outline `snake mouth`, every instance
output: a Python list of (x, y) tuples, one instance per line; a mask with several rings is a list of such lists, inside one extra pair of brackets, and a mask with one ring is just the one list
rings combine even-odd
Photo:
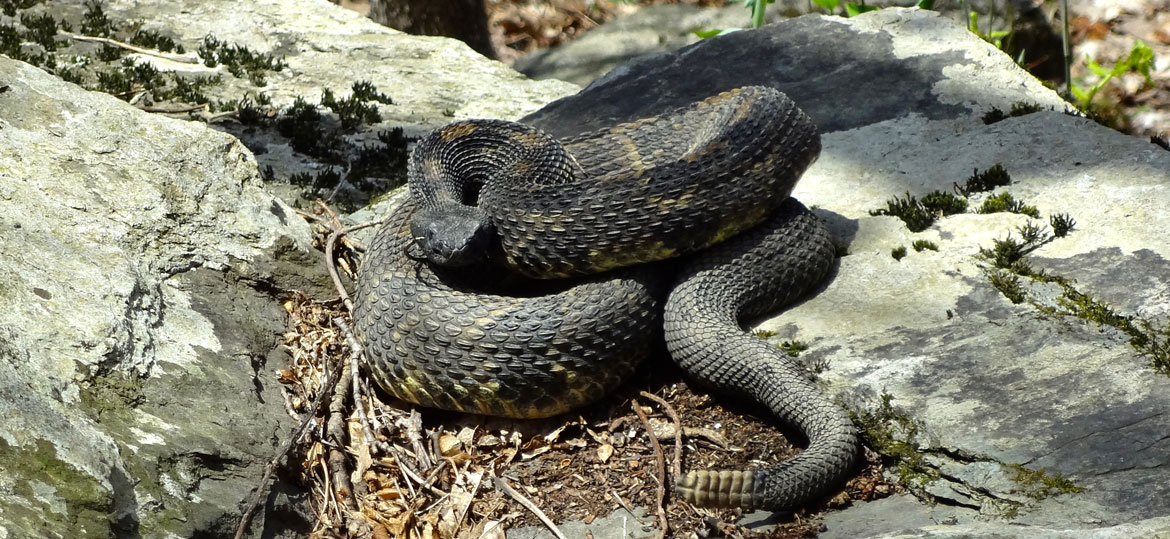
[(418, 254), (408, 253), (411, 258), (424, 258), (433, 264), (446, 267), (463, 267), (486, 260), (495, 237), (495, 229), (491, 222), (475, 212), (467, 212), (468, 206), (454, 206), (454, 208), (438, 208), (428, 211), (417, 212), (411, 222), (411, 234)]

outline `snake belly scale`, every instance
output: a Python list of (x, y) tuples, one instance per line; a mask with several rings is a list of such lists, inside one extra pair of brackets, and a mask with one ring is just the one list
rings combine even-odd
[[(825, 228), (810, 211), (789, 196), (800, 175), (820, 154), (819, 136), (810, 119), (783, 94), (770, 88), (744, 87), (650, 118), (559, 140), (523, 124), (491, 120), (460, 121), (438, 130), (417, 143), (409, 164), (409, 193), (387, 218), (364, 255), (355, 296), (354, 320), (375, 381), (396, 397), (425, 406), (508, 417), (548, 417), (600, 399), (629, 375), (663, 333), (672, 358), (691, 376), (717, 390), (751, 398), (809, 437), (809, 447), (795, 458), (764, 469), (726, 472), (692, 471), (675, 484), (680, 497), (699, 505), (791, 509), (828, 492), (850, 474), (859, 448), (855, 429), (842, 410), (816, 388), (798, 365), (774, 347), (742, 330), (740, 321), (786, 307), (821, 284), (833, 264), (833, 246)], [(675, 277), (651, 262), (676, 257)]]

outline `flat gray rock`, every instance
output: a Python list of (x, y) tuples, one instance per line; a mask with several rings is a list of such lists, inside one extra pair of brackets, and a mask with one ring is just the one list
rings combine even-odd
[[(624, 63), (651, 54), (671, 51), (701, 41), (697, 32), (751, 28), (751, 12), (739, 2), (730, 2), (726, 8), (702, 8), (690, 5), (668, 4), (643, 7), (632, 13), (590, 30), (577, 39), (521, 58), (513, 66), (518, 70), (538, 80), (560, 79), (584, 86)], [(937, 2), (936, 9), (945, 16), (961, 24), (967, 24), (973, 10), (982, 32), (1014, 30), (1010, 38), (1004, 38), (1012, 57), (1021, 55), (1037, 75), (1046, 79), (1060, 79), (1063, 75), (1062, 44), (1041, 1), (1033, 0), (973, 0), (968, 2)], [(806, 0), (781, 0), (766, 9), (766, 22), (771, 23), (791, 17), (825, 11)], [(870, 0), (866, 4), (877, 7), (914, 6), (918, 0)], [(843, 4), (834, 13), (844, 14)]]
[[(557, 101), (526, 119), (560, 135), (659, 113), (722, 90), (750, 84), (770, 85), (788, 93), (823, 128), (823, 152), (793, 193), (828, 222), (838, 242), (848, 249), (829, 285), (810, 300), (757, 326), (812, 345), (801, 358), (828, 368), (819, 379), (850, 408), (897, 416), (893, 436), (919, 452), (918, 474), (905, 481), (921, 500), (948, 505), (949, 532), (927, 524), (929, 512), (897, 510), (883, 529), (865, 527), (867, 504), (840, 512), (827, 521), (829, 537), (991, 536), (1010, 530), (1013, 537), (1141, 530), (1138, 536), (1164, 530), (1169, 513), (1170, 383), (1124, 332), (1068, 313), (1066, 290), (1057, 284), (1021, 278), (1025, 301), (1014, 304), (991, 284), (989, 263), (977, 254), (1029, 224), (1047, 227), (1050, 215), (1067, 213), (1077, 221), (1073, 233), (1045, 244), (1027, 257), (1035, 269), (1068, 279), (1072, 290), (1107, 304), (1137, 325), (1145, 321), (1164, 356), (1170, 329), (1170, 245), (1164, 238), (1170, 204), (1170, 152), (1066, 113), (1063, 101), (994, 48), (934, 13), (890, 8), (853, 18), (801, 17), (753, 31), (735, 33), (621, 66), (576, 95)], [(869, 215), (898, 195), (946, 191), (998, 163), (1010, 173), (1013, 184), (996, 189), (1036, 207), (1041, 219), (1010, 213), (972, 214), (989, 193), (972, 195), (971, 212), (947, 217), (916, 234), (895, 217)], [(1006, 111), (1017, 101), (1052, 109), (985, 125), (981, 118), (994, 108)], [(938, 250), (909, 250), (915, 240), (933, 241)], [(899, 246), (909, 251), (900, 261), (890, 255)], [(1009, 521), (1010, 527), (984, 520), (988, 516)]]

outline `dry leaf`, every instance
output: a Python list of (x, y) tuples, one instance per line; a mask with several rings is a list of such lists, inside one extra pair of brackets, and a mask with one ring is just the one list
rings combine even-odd
[(439, 445), (440, 453), (444, 456), (452, 456), (461, 449), (462, 443), (460, 439), (447, 433), (440, 434)]
[(603, 463), (607, 462), (609, 458), (614, 454), (614, 448), (611, 444), (604, 443), (597, 449), (597, 455), (601, 462)]

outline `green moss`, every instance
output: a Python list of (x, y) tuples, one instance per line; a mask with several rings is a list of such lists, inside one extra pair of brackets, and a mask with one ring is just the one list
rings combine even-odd
[(913, 440), (917, 434), (918, 428), (909, 418), (895, 410), (892, 405), (892, 396), (884, 393), (881, 397), (882, 402), (876, 411), (851, 412), (850, 417), (857, 428), (866, 444), (879, 453), (896, 461), (900, 485), (908, 487), (919, 487), (935, 481), (940, 477), (939, 472), (926, 464), (925, 455), (913, 445), (903, 440)]
[(950, 193), (946, 193), (939, 191), (934, 191), (922, 197), (921, 204), (925, 210), (931, 213), (947, 216), (966, 212), (968, 207), (967, 201)]
[(762, 330), (757, 330), (753, 332), (754, 336), (761, 339), (765, 339), (765, 340), (777, 335), (777, 332), (769, 330), (764, 330), (760, 329)]
[(907, 250), (905, 246), (900, 246), (891, 250), (891, 255), (895, 260), (899, 261), (907, 255)]
[(1075, 220), (1065, 213), (1058, 213), (1050, 216), (1050, 225), (1053, 231), (1053, 235), (1056, 237), (1064, 237), (1075, 228)]
[(19, 20), (26, 29), (23, 37), (28, 41), (38, 44), (48, 52), (52, 52), (64, 45), (65, 41), (56, 39), (60, 31), (71, 32), (71, 27), (66, 21), (58, 21), (48, 14), (35, 15), (22, 14)]
[(1007, 272), (1000, 270), (989, 271), (989, 279), (992, 285), (1014, 304), (1022, 303), (1026, 298), (1026, 294), (1020, 283), (1019, 277), (1013, 273)]
[(869, 215), (888, 215), (897, 217), (905, 223), (910, 231), (917, 232), (924, 230), (933, 224), (938, 217), (956, 214), (965, 212), (967, 208), (967, 200), (939, 191), (932, 191), (922, 197), (921, 201), (907, 192), (904, 199), (896, 197), (887, 202), (887, 207), (883, 209), (871, 210)]
[(1008, 186), (1011, 182), (1011, 177), (1001, 164), (997, 164), (986, 170), (980, 173), (976, 168), (971, 177), (966, 180), (962, 186), (956, 183), (954, 187), (957, 192), (964, 197), (968, 197), (972, 194), (982, 192), (987, 192), (999, 187)]
[(1115, 328), (1129, 336), (1129, 344), (1140, 354), (1150, 358), (1152, 367), (1158, 372), (1170, 375), (1170, 324), (1164, 329), (1158, 329), (1152, 322), (1129, 315), (1123, 315), (1117, 312), (1107, 303), (1097, 300), (1089, 295), (1075, 289), (1069, 281), (1062, 282), (1064, 290), (1058, 301), (1059, 309), (1053, 309), (1054, 314), (1075, 316), (1088, 321)]
[(795, 341), (784, 341), (779, 344), (778, 348), (790, 357), (798, 357), (801, 353), (809, 348), (807, 344), (803, 342), (793, 340)]
[(933, 224), (935, 219), (918, 201), (918, 200), (907, 192), (904, 199), (897, 198), (887, 201), (887, 208), (883, 209), (872, 210), (868, 213), (874, 216), (887, 215), (896, 217), (903, 221), (911, 232), (918, 232), (924, 230)]
[(128, 43), (141, 47), (167, 52), (182, 54), (186, 52), (184, 47), (180, 44), (176, 43), (172, 38), (153, 31), (138, 29), (130, 39)]
[(132, 374), (110, 373), (95, 377), (85, 386), (80, 391), (82, 410), (96, 421), (102, 421), (110, 415), (128, 415), (130, 409), (139, 405), (144, 401), (142, 386), (142, 379)]
[(989, 125), (1001, 121), (1009, 117), (1016, 117), (1038, 112), (1045, 109), (1036, 103), (1016, 102), (1011, 105), (1009, 113), (1005, 114), (1001, 109), (994, 108), (983, 116), (983, 123)]
[(1039, 501), (1055, 495), (1083, 493), (1084, 489), (1076, 485), (1071, 481), (1058, 475), (1050, 473), (1042, 469), (1036, 470), (1027, 468), (1018, 464), (1002, 464), (1004, 470), (1020, 487), (1020, 493), (1034, 500)]
[[(112, 494), (99, 480), (59, 458), (55, 446), (47, 440), (38, 440), (29, 446), (12, 446), (0, 436), (0, 472), (13, 483), (13, 492), (30, 504), (41, 506), (38, 511), (29, 511), (27, 506), (1, 506), (6, 520), (19, 526), (23, 525), (28, 531), (37, 530), (37, 535), (60, 536), (75, 536), (82, 529), (87, 536), (110, 537), (114, 502)], [(60, 507), (40, 498), (45, 485), (53, 489), (52, 497), (58, 498), (64, 505), (65, 514), (60, 513)]]
[(938, 246), (934, 242), (927, 240), (915, 240), (912, 244), (912, 248), (917, 252), (921, 252), (925, 250), (938, 251)]
[(18, 10), (23, 10), (34, 6), (43, 1), (44, 0), (4, 0), (0, 2), (0, 12), (9, 17), (14, 17)]
[(102, 4), (97, 1), (87, 1), (85, 4), (86, 10), (83, 14), (80, 29), (81, 34), (89, 36), (109, 38), (113, 37), (118, 29), (117, 25), (105, 14)]
[(1008, 212), (1026, 215), (1030, 217), (1037, 218), (1041, 217), (1036, 207), (1026, 205), (1021, 201), (1017, 201), (1010, 193), (1004, 192), (986, 199), (981, 206), (977, 209), (977, 213), (986, 214), (1004, 212)]
[[(1140, 354), (1150, 358), (1151, 366), (1158, 372), (1170, 375), (1170, 324), (1163, 330), (1150, 321), (1118, 313), (1109, 305), (1076, 288), (1073, 281), (1064, 277), (1036, 270), (1024, 259), (1029, 252), (1053, 240), (1054, 236), (1044, 233), (1040, 227), (1030, 224), (1017, 229), (1024, 241), (1014, 240), (1010, 234), (1006, 239), (995, 239), (992, 248), (980, 248), (979, 257), (991, 264), (994, 269), (987, 271), (991, 284), (1013, 303), (1020, 303), (1027, 298), (1019, 278), (1026, 277), (1033, 281), (1057, 284), (1062, 287), (1062, 294), (1057, 300), (1057, 306), (1034, 304), (1035, 308), (1044, 314), (1076, 317), (1084, 320), (1114, 328), (1129, 336), (1129, 343)], [(1065, 217), (1071, 230), (1072, 219)]]
[(207, 67), (214, 67), (223, 64), (233, 76), (241, 78), (245, 77), (256, 86), (262, 87), (266, 85), (265, 74), (272, 71), (278, 72), (287, 67), (287, 63), (273, 55), (255, 52), (243, 46), (220, 41), (213, 35), (208, 34), (205, 38), (198, 49), (198, 53)]

